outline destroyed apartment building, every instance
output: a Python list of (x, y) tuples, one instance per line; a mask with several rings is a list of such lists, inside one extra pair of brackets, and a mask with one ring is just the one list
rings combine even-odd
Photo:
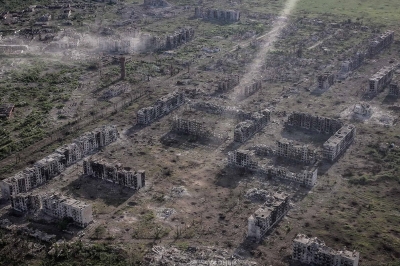
[(65, 145), (59, 148), (53, 153), (34, 163), (32, 167), (28, 167), (22, 171), (13, 176), (0, 181), (0, 186), (3, 198), (8, 200), (10, 196), (14, 196), (31, 190), (44, 184), (58, 175), (65, 170), (65, 168), (77, 162), (85, 156), (96, 152), (100, 148), (106, 146), (111, 143), (116, 141), (118, 137), (118, 132), (116, 126), (112, 125), (107, 125), (86, 133), (79, 138), (75, 139), (73, 143)]
[(368, 56), (371, 57), (378, 54), (384, 49), (388, 47), (393, 43), (394, 39), (394, 31), (387, 31), (381, 35), (370, 41), (367, 52)]
[(137, 124), (144, 125), (148, 125), (160, 118), (168, 114), (172, 111), (185, 103), (185, 99), (184, 92), (180, 91), (175, 91), (163, 97), (156, 101), (156, 102), (153, 106), (147, 107), (140, 109), (137, 113)]
[(171, 35), (167, 35), (165, 45), (165, 49), (168, 50), (174, 49), (181, 45), (190, 41), (194, 38), (194, 33), (195, 35), (194, 29), (190, 27), (185, 27), (176, 31), (172, 34)]
[(361, 103), (355, 104), (353, 109), (353, 113), (360, 116), (367, 117), (371, 116), (372, 112), (372, 106), (367, 103), (363, 102)]
[(350, 125), (345, 125), (341, 128), (323, 144), (323, 154), (324, 158), (332, 162), (336, 161), (347, 149), (353, 142), (356, 135), (356, 129), (354, 125), (348, 124)]
[(239, 76), (237, 75), (233, 75), (226, 77), (219, 81), (218, 84), (218, 91), (225, 92), (231, 90), (239, 84)]
[(299, 112), (292, 112), (289, 116), (287, 121), (285, 125), (287, 127), (299, 128), (308, 130), (314, 132), (330, 134), (334, 134), (336, 132), (342, 127), (343, 123), (336, 119), (328, 118), (320, 116), (314, 116), (310, 114)]
[(399, 83), (397, 78), (393, 80), (392, 81), (389, 86), (389, 94), (387, 95), (394, 97), (399, 97), (400, 93), (400, 88)]
[(374, 95), (380, 92), (387, 86), (391, 83), (394, 73), (394, 69), (391, 67), (384, 67), (378, 72), (372, 76), (369, 80), (369, 93), (373, 95)]
[(322, 90), (326, 90), (328, 89), (335, 83), (336, 77), (335, 73), (327, 72), (326, 72), (321, 75), (319, 75), (317, 79), (318, 83), (318, 88)]
[(360, 254), (356, 251), (340, 250), (335, 250), (325, 245), (323, 241), (315, 237), (311, 238), (303, 234), (298, 234), (293, 241), (292, 260), (309, 265), (328, 266), (358, 266)]
[(294, 143), (292, 140), (288, 140), (284, 138), (282, 138), (276, 142), (277, 149), (276, 150), (276, 155), (279, 157), (285, 158), (306, 164), (312, 164), (316, 162), (317, 158), (317, 154), (315, 149), (312, 149), (307, 146), (309, 145), (294, 145)]
[(247, 237), (254, 238), (258, 241), (276, 224), (279, 222), (288, 211), (290, 207), (290, 203), (288, 195), (284, 193), (276, 193), (272, 196), (269, 196), (264, 204), (251, 215), (248, 219), (248, 228)]
[(201, 18), (205, 20), (215, 21), (232, 22), (236, 22), (240, 20), (240, 11), (228, 10), (209, 9), (207, 8), (205, 9), (201, 7), (195, 7), (195, 18)]
[(261, 90), (262, 88), (262, 84), (261, 80), (257, 80), (259, 81), (254, 81), (251, 85), (245, 86), (242, 88), (240, 88), (238, 92), (236, 97), (239, 99), (243, 99), (248, 97), (255, 93), (257, 91)]
[(357, 52), (352, 58), (343, 62), (342, 63), (340, 71), (338, 75), (338, 78), (342, 80), (346, 79), (351, 73), (351, 72), (355, 70), (361, 66), (365, 59), (365, 53), (361, 52)]
[(89, 223), (93, 221), (92, 208), (91, 204), (87, 204), (81, 201), (80, 201), (55, 194), (42, 194), (24, 193), (16, 196), (11, 197), (11, 205), (13, 209), (25, 213), (31, 211), (35, 212), (40, 211), (48, 215), (56, 218), (60, 220), (67, 218), (70, 218), (76, 224), (81, 227), (86, 227)]
[(0, 119), (7, 119), (11, 117), (14, 110), (14, 104), (3, 104), (1, 105), (0, 106)]
[(234, 167), (243, 168), (257, 173), (261, 176), (274, 179), (279, 179), (290, 182), (294, 182), (307, 187), (311, 187), (315, 185), (317, 181), (318, 172), (317, 168), (313, 166), (309, 166), (303, 167), (294, 173), (288, 169), (283, 167), (265, 166), (260, 166), (256, 160), (254, 155), (254, 151), (246, 150), (236, 150), (228, 153), (228, 165)]
[(133, 171), (127, 168), (124, 169), (120, 164), (114, 165), (105, 161), (101, 160), (85, 159), (83, 162), (83, 171), (85, 175), (90, 176), (110, 182), (116, 184), (137, 190), (145, 186), (145, 170)]
[(212, 136), (212, 135), (211, 131), (206, 128), (202, 123), (195, 120), (184, 119), (179, 117), (174, 117), (172, 124), (171, 130), (175, 132), (180, 134), (184, 134), (198, 137), (203, 138), (208, 138)]
[(250, 119), (241, 122), (235, 126), (234, 133), (234, 141), (243, 143), (267, 125), (270, 120), (270, 110), (266, 109), (260, 112), (256, 112), (251, 115)]

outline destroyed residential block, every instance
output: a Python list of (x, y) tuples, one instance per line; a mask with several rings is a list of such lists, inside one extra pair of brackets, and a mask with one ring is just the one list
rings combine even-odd
[(85, 159), (83, 162), (83, 169), (85, 175), (90, 176), (97, 178), (126, 187), (131, 188), (137, 190), (145, 186), (145, 170), (140, 170), (136, 172), (124, 169), (118, 165), (114, 165), (104, 161), (100, 160)]
[(190, 120), (177, 117), (174, 117), (172, 124), (172, 131), (179, 133), (184, 134), (195, 136), (203, 138), (208, 138), (212, 135), (211, 133), (202, 123), (195, 120)]
[(262, 84), (261, 80), (260, 80), (253, 82), (251, 85), (240, 88), (238, 92), (237, 93), (237, 98), (239, 99), (243, 99), (250, 96), (256, 92), (257, 91), (262, 89)]
[(293, 241), (292, 259), (308, 265), (329, 266), (358, 266), (360, 253), (356, 251), (339, 250), (335, 250), (325, 245), (323, 241), (315, 237), (311, 238), (303, 234), (298, 234)]
[(316, 150), (309, 148), (308, 145), (294, 145), (294, 142), (290, 140), (284, 138), (276, 142), (277, 148), (276, 150), (277, 156), (290, 159), (296, 161), (301, 162), (307, 164), (311, 164), (315, 163), (317, 159)]
[(176, 31), (172, 34), (167, 36), (166, 38), (165, 47), (166, 50), (170, 50), (176, 48), (181, 45), (190, 41), (194, 38), (194, 29), (190, 27), (185, 27)]
[(391, 67), (384, 67), (378, 72), (372, 76), (369, 80), (369, 93), (372, 94), (376, 94), (380, 92), (388, 85), (389, 85), (392, 80), (394, 73), (394, 69)]
[(14, 110), (14, 104), (2, 104), (4, 105), (0, 105), (0, 119), (7, 119), (11, 117)]
[(386, 31), (386, 32), (372, 40), (370, 42), (367, 52), (368, 56), (371, 57), (378, 54), (384, 49), (388, 47), (393, 43), (394, 39), (394, 31)]
[(243, 143), (259, 131), (264, 127), (265, 127), (270, 120), (270, 110), (266, 109), (260, 112), (256, 112), (252, 114), (250, 119), (245, 121), (241, 122), (235, 126), (234, 133), (234, 141)]
[(42, 211), (48, 215), (59, 219), (70, 218), (74, 221), (73, 222), (82, 227), (86, 227), (93, 220), (92, 211), (92, 206), (83, 202), (58, 195), (54, 194), (43, 194), (23, 193), (18, 195), (11, 197), (11, 205), (13, 209), (25, 213), (31, 211)]
[(317, 79), (318, 79), (318, 88), (324, 90), (328, 89), (334, 84), (336, 80), (336, 76), (334, 73), (326, 72), (321, 75), (319, 75)]
[(311, 187), (315, 185), (317, 181), (318, 169), (312, 166), (305, 168), (296, 172), (292, 172), (286, 168), (282, 167), (278, 167), (268, 166), (267, 167), (261, 166), (258, 170), (259, 174), (268, 178), (276, 179), (280, 179), (284, 181), (294, 182), (307, 187)]
[(314, 132), (332, 134), (339, 130), (342, 127), (343, 123), (336, 119), (329, 118), (318, 116), (314, 116), (310, 114), (299, 112), (292, 112), (289, 116), (285, 126), (290, 127), (306, 129)]
[(43, 194), (40, 196), (41, 200), (41, 210), (46, 214), (61, 220), (65, 218), (72, 218), (74, 223), (81, 227), (85, 227), (93, 221), (92, 208), (92, 204), (87, 204), (81, 201), (54, 194)]
[(350, 125), (345, 125), (341, 128), (323, 144), (323, 154), (324, 158), (332, 162), (335, 161), (338, 157), (342, 155), (353, 142), (356, 135), (356, 129), (354, 125), (348, 124)]
[(25, 213), (31, 210), (37, 210), (41, 209), (41, 199), (40, 195), (36, 194), (28, 193), (21, 193), (21, 194), (11, 197), (11, 207), (15, 210)]
[(281, 193), (276, 193), (272, 196), (269, 196), (264, 204), (251, 215), (248, 219), (248, 229), (247, 236), (259, 240), (277, 223), (281, 220), (283, 216), (287, 213), (290, 207), (290, 203), (288, 195)]
[(160, 118), (168, 114), (175, 109), (184, 104), (185, 100), (184, 93), (181, 91), (176, 91), (169, 94), (159, 99), (153, 106), (140, 109), (137, 113), (137, 124), (144, 125), (148, 125)]
[(247, 150), (234, 150), (236, 151), (229, 152), (228, 155), (228, 165), (236, 167), (243, 168), (251, 170), (256, 170), (258, 169), (258, 165), (254, 158), (254, 152)]
[(201, 18), (205, 20), (211, 20), (229, 22), (235, 22), (240, 20), (240, 11), (228, 10), (209, 9), (205, 9), (201, 7), (195, 7), (195, 17), (197, 18)]
[(387, 95), (395, 97), (399, 97), (400, 93), (400, 88), (399, 84), (397, 80), (395, 80), (391, 82), (389, 86), (389, 94)]
[(233, 75), (228, 77), (227, 77), (219, 81), (218, 86), (218, 91), (225, 92), (230, 90), (237, 86), (239, 83), (239, 76), (235, 75)]
[(94, 153), (100, 148), (105, 146), (117, 140), (118, 136), (118, 132), (116, 127), (112, 125), (107, 125), (86, 133), (74, 141), (73, 143), (65, 145), (59, 148), (53, 153), (38, 161), (31, 167), (27, 168), (13, 176), (0, 181), (0, 186), (3, 198), (8, 200), (12, 196), (17, 196), (18, 194), (27, 192), (46, 183), (63, 172), (65, 168), (75, 163), (85, 156)]
[(355, 70), (361, 66), (365, 59), (365, 53), (361, 52), (357, 52), (352, 58), (343, 62), (339, 73), (338, 76), (339, 79), (343, 80), (347, 78), (350, 74), (351, 72)]

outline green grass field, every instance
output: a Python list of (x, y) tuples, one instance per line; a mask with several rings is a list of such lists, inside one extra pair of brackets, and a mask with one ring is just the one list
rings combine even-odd
[(296, 7), (297, 14), (305, 14), (313, 16), (318, 16), (323, 14), (337, 16), (345, 18), (346, 17), (354, 20), (359, 19), (366, 23), (372, 22), (373, 23), (391, 26), (399, 23), (400, 17), (400, 1), (396, 0), (382, 0), (378, 1), (374, 0), (299, 0)]

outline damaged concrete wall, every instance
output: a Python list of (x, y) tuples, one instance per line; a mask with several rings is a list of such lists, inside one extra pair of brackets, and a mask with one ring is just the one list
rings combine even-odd
[(318, 84), (318, 88), (321, 89), (325, 90), (328, 89), (335, 83), (336, 79), (336, 74), (334, 73), (329, 72), (325, 72), (317, 77)]

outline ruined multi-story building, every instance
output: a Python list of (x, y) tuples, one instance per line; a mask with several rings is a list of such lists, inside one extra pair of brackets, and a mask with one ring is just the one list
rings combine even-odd
[(228, 152), (228, 164), (231, 166), (249, 169), (250, 170), (256, 170), (258, 169), (258, 165), (254, 158), (254, 153), (253, 151), (245, 150), (234, 150), (236, 151)]
[(251, 85), (245, 86), (242, 89), (241, 87), (237, 93), (237, 98), (242, 99), (247, 97), (253, 94), (257, 91), (262, 89), (262, 84), (261, 80), (257, 80), (259, 81), (254, 81)]
[(58, 219), (71, 218), (73, 222), (82, 227), (86, 227), (89, 223), (93, 221), (92, 209), (92, 205), (84, 203), (84, 202), (68, 198), (60, 195), (52, 194), (43, 194), (40, 196), (41, 200), (41, 210), (48, 215), (49, 215)]
[(165, 49), (168, 50), (174, 49), (181, 45), (190, 41), (194, 38), (195, 32), (193, 28), (189, 27), (185, 27), (176, 31), (172, 34), (166, 36)]
[(367, 55), (370, 57), (371, 57), (378, 54), (384, 49), (388, 47), (393, 43), (394, 39), (394, 31), (386, 31), (386, 32), (375, 38), (376, 39), (371, 40), (367, 51)]
[(399, 80), (392, 80), (392, 81), (389, 86), (389, 94), (387, 95), (395, 97), (399, 97), (400, 93), (400, 87), (398, 81)]
[(339, 73), (338, 76), (339, 79), (343, 80), (347, 78), (351, 72), (355, 70), (361, 66), (365, 59), (365, 53), (363, 52), (358, 52), (351, 58), (343, 62)]
[(326, 72), (321, 75), (319, 75), (317, 79), (318, 83), (318, 88), (324, 90), (328, 89), (334, 84), (336, 80), (336, 76), (335, 73), (327, 72)]
[(255, 213), (248, 218), (248, 231), (247, 236), (251, 238), (255, 238), (259, 240), (277, 223), (281, 220), (283, 216), (287, 213), (290, 207), (290, 203), (288, 195), (281, 193), (276, 193), (272, 196), (269, 196), (264, 204), (260, 208), (255, 211)]
[(332, 162), (336, 160), (338, 157), (342, 155), (353, 142), (356, 135), (356, 129), (354, 125), (348, 124), (349, 125), (345, 125), (341, 128), (323, 144), (323, 154), (324, 158)]
[(100, 148), (105, 146), (117, 140), (118, 136), (118, 131), (116, 127), (112, 125), (113, 126), (104, 126), (96, 129), (83, 135), (70, 144), (65, 145), (59, 148), (53, 153), (38, 161), (31, 167), (27, 168), (13, 176), (0, 181), (0, 186), (3, 198), (8, 200), (11, 196), (15, 196), (20, 193), (24, 193), (42, 185), (57, 176), (66, 169), (65, 168), (75, 163), (85, 156), (94, 153)]
[(392, 80), (394, 73), (394, 69), (391, 67), (384, 67), (378, 72), (372, 76), (369, 80), (369, 93), (372, 94), (376, 94), (380, 92), (388, 85), (389, 85)]
[(305, 168), (296, 172), (292, 172), (288, 169), (284, 167), (280, 167), (268, 166), (267, 167), (261, 166), (258, 170), (259, 174), (268, 178), (276, 179), (280, 179), (284, 181), (294, 182), (307, 187), (311, 187), (315, 185), (317, 181), (318, 173), (318, 169), (312, 166)]
[(286, 158), (307, 164), (314, 164), (317, 158), (315, 150), (308, 147), (308, 145), (294, 145), (294, 142), (290, 140), (284, 138), (282, 139), (281, 139), (276, 142), (277, 148), (276, 154), (280, 157)]
[(84, 175), (91, 176), (97, 178), (126, 187), (128, 187), (137, 190), (145, 186), (145, 170), (140, 170), (136, 172), (124, 169), (120, 166), (111, 164), (101, 160), (84, 159), (83, 164)]
[(310, 114), (306, 113), (298, 112), (292, 112), (289, 116), (287, 121), (285, 125), (288, 127), (292, 127), (305, 129), (316, 132), (321, 133), (332, 134), (339, 130), (342, 127), (343, 123), (336, 119), (328, 118), (320, 116), (314, 116)]
[(258, 112), (252, 113), (250, 119), (241, 122), (235, 126), (234, 133), (234, 141), (243, 143), (256, 133), (262, 129), (264, 127), (265, 127), (270, 120), (270, 111), (267, 109), (264, 110), (260, 112)]
[(137, 124), (146, 125), (150, 124), (157, 119), (162, 117), (168, 114), (172, 111), (180, 106), (185, 103), (185, 99), (183, 91), (176, 91), (169, 94), (159, 99), (153, 106), (147, 107), (140, 109), (137, 113)]
[(195, 120), (190, 120), (177, 117), (174, 117), (172, 124), (172, 131), (179, 133), (184, 134), (195, 136), (203, 138), (208, 138), (212, 135), (211, 131), (206, 128), (202, 123)]
[(201, 7), (195, 7), (195, 17), (197, 18), (201, 18), (205, 20), (211, 20), (229, 22), (236, 22), (240, 20), (240, 11), (228, 10), (209, 9), (205, 9)]
[(11, 197), (11, 205), (13, 209), (21, 212), (25, 213), (29, 211), (42, 211), (47, 214), (58, 219), (71, 218), (73, 222), (82, 227), (86, 227), (93, 219), (92, 212), (92, 206), (83, 202), (58, 195), (54, 194), (43, 194), (23, 193), (18, 195)]
[(223, 92), (228, 91), (232, 89), (239, 84), (239, 76), (235, 75), (231, 75), (231, 76), (226, 77), (219, 81), (218, 84), (218, 91), (219, 91)]
[(356, 251), (339, 250), (335, 250), (325, 245), (323, 241), (315, 237), (311, 238), (303, 234), (298, 234), (293, 241), (293, 246), (292, 259), (308, 265), (333, 266), (358, 266), (360, 253)]
[(18, 195), (11, 197), (11, 207), (15, 210), (25, 213), (31, 210), (37, 210), (41, 209), (41, 198), (39, 194), (27, 193), (22, 193)]

